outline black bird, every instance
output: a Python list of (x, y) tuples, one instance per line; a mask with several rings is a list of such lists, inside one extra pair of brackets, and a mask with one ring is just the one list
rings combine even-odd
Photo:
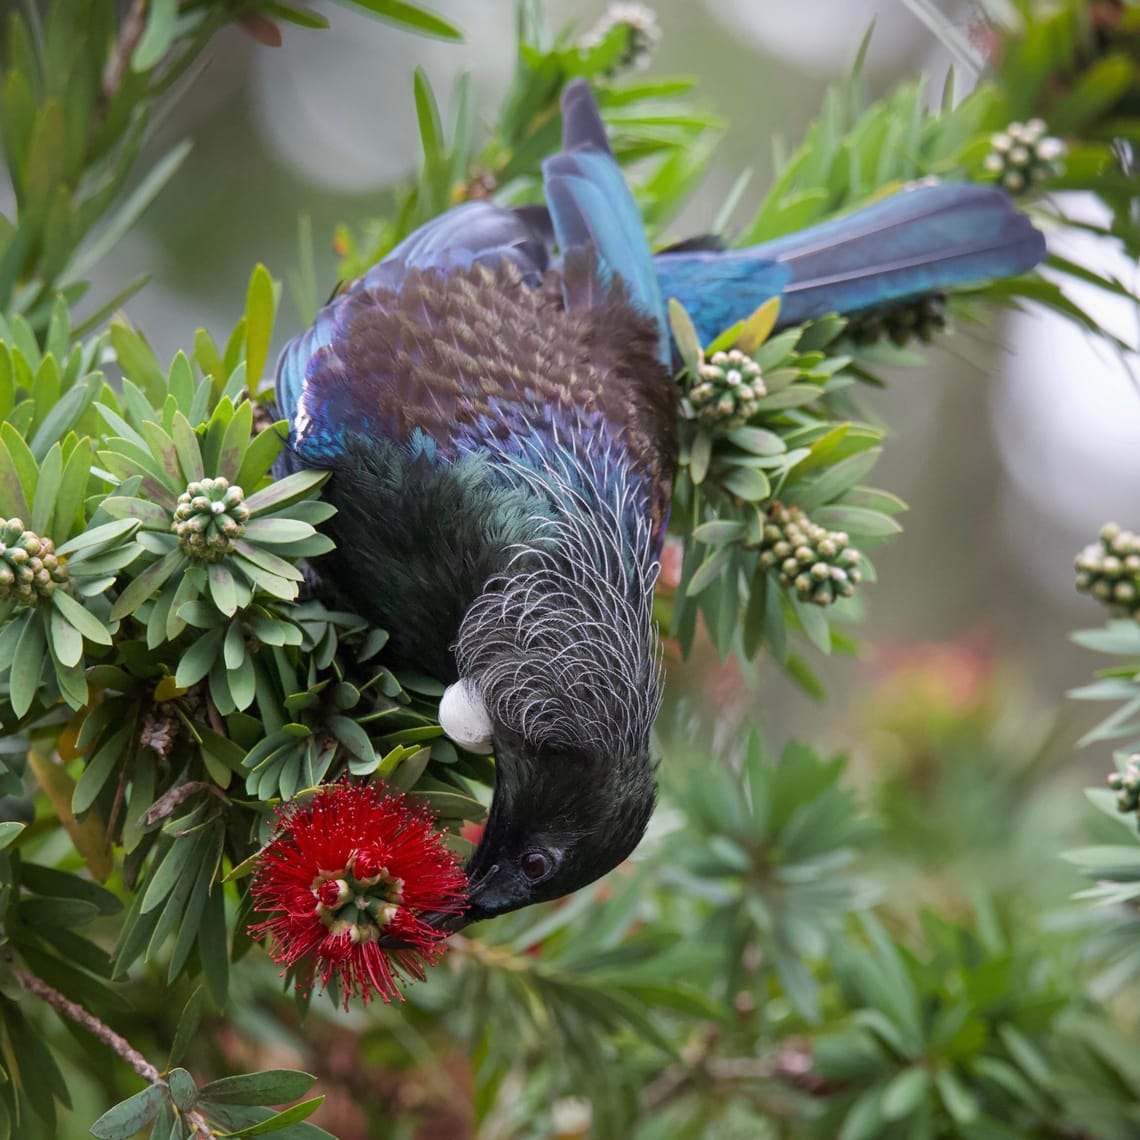
[(656, 800), (648, 737), (660, 702), (658, 644), (650, 613), (678, 453), (678, 395), (663, 297), (678, 296), (706, 340), (779, 294), (783, 324), (832, 312), (859, 313), (961, 284), (1019, 274), (1042, 260), (1044, 239), (997, 189), (968, 185), (919, 186), (837, 220), (750, 249), (723, 251), (689, 247), (652, 255), (632, 196), (613, 157), (590, 88), (579, 79), (563, 94), (563, 151), (543, 163), (547, 210), (503, 208), (484, 201), (458, 206), (420, 228), (322, 310), (313, 327), (287, 345), (278, 366), (277, 397), (291, 424), (287, 464), (332, 470), (325, 494), (339, 511), (328, 527), (339, 549), (316, 566), (324, 586), (389, 633), (396, 659), (448, 683), (439, 714), (446, 732), (466, 748), (496, 755), (496, 786), (486, 828), (468, 867), (471, 921), (567, 894), (595, 880), (630, 855), (646, 828)]

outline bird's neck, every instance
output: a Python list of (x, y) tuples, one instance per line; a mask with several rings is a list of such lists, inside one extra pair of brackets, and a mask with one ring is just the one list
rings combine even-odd
[(652, 619), (652, 599), (659, 563), (644, 477), (637, 473), (621, 440), (586, 412), (570, 411), (551, 436), (547, 431), (513, 434), (502, 442), (497, 458), (514, 481), (543, 505), (531, 540), (515, 547), (503, 572), (492, 578), (464, 617), (455, 651), (459, 674), (475, 684), (493, 719), (536, 744), (587, 745), (603, 749), (644, 747), (659, 704), (659, 651)]

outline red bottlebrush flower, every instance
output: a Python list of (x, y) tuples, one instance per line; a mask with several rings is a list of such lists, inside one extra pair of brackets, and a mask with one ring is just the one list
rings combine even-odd
[(456, 856), (445, 845), (430, 816), (378, 785), (357, 785), (345, 781), (320, 787), (312, 796), (279, 809), (276, 831), (259, 855), (251, 891), (256, 911), (268, 917), (250, 927), (252, 937), (269, 939), (273, 961), (297, 970), (298, 986), (306, 993), (317, 974), (326, 987), (335, 974), (342, 984), (345, 1008), (354, 993), (367, 1003), (375, 992), (386, 1002), (402, 996), (401, 985), (410, 979), (423, 980), (425, 965), (434, 965), (442, 955), (445, 933), (424, 920), (424, 914), (460, 914), (465, 906), (466, 879)]

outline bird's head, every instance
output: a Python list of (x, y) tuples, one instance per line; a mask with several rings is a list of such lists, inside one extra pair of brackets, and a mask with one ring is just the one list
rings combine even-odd
[(656, 800), (648, 749), (626, 755), (609, 754), (592, 746), (534, 745), (502, 726), (494, 734), (497, 770), (494, 796), (483, 835), (467, 867), (469, 882), (469, 905), (463, 921), (472, 922), (566, 895), (600, 878), (628, 857), (643, 836)]

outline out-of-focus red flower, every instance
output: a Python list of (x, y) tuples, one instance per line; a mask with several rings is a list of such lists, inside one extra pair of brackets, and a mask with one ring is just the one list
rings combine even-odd
[(477, 822), (468, 820), (463, 825), (460, 832), (461, 837), (474, 845), (478, 845), (482, 838), (485, 828), (485, 822)]
[[(268, 917), (250, 927), (252, 937), (269, 937), (271, 957), (280, 964), (296, 968), (298, 988), (307, 993), (318, 974), (325, 987), (335, 974), (341, 982), (346, 1010), (353, 993), (367, 1003), (375, 993), (386, 1001), (402, 996), (401, 985), (410, 979), (423, 980), (424, 966), (435, 964), (443, 954), (444, 933), (422, 918), (429, 913), (460, 913), (465, 905), (466, 878), (455, 855), (445, 845), (430, 816), (376, 784), (358, 785), (344, 781), (319, 788), (313, 796), (281, 808), (274, 836), (258, 856), (252, 894), (256, 911)], [(379, 944), (399, 939), (399, 949)]]

